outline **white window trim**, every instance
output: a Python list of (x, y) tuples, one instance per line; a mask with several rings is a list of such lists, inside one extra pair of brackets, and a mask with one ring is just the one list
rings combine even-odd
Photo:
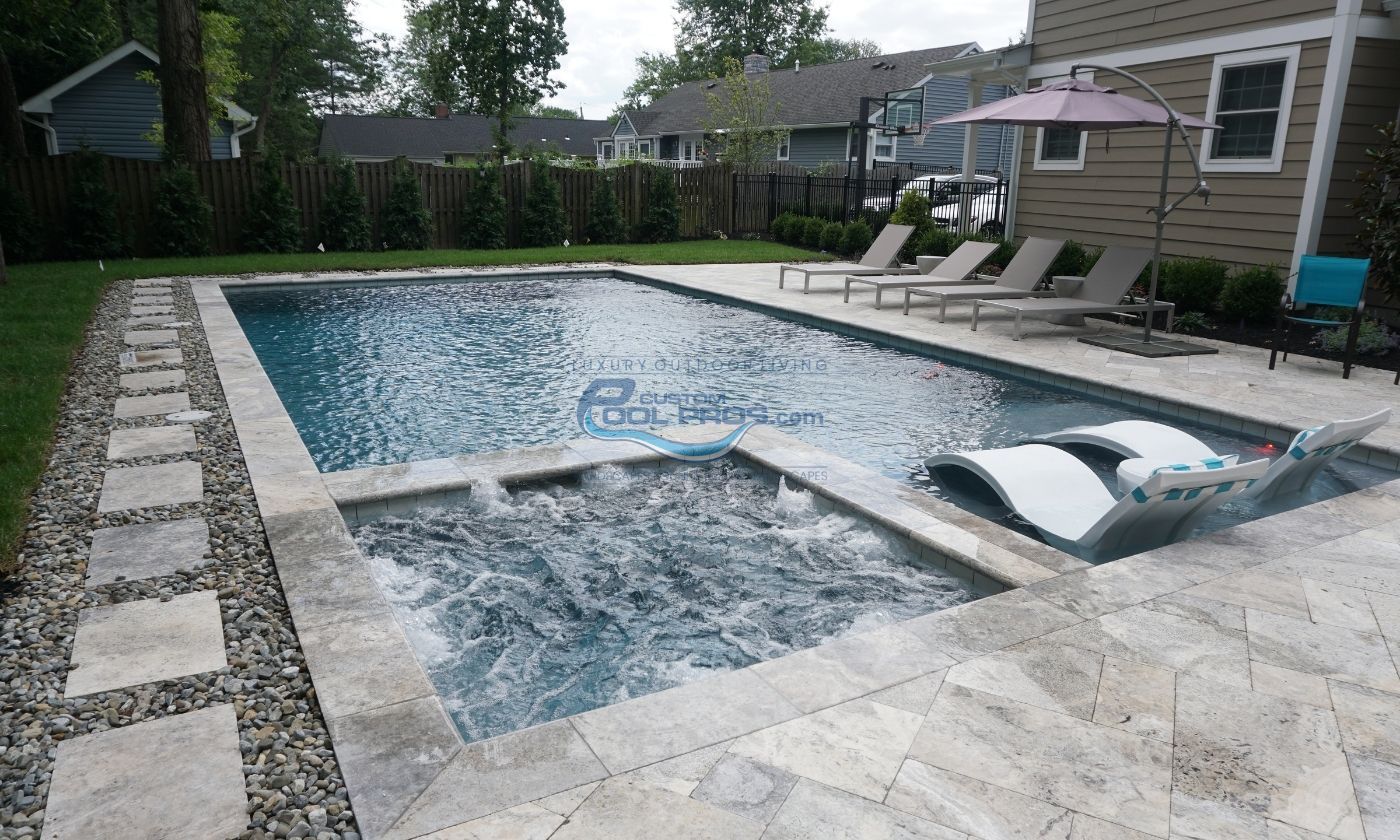
[(1219, 91), (1224, 69), (1229, 67), (1287, 60), (1284, 77), (1272, 154), (1269, 159), (1212, 158), (1214, 130), (1205, 130), (1202, 134), (1203, 155), (1201, 162), (1203, 171), (1216, 172), (1277, 173), (1281, 171), (1301, 48), (1300, 43), (1287, 46), (1218, 55), (1215, 57), (1210, 86), (1205, 119), (1209, 122), (1215, 121)]
[(890, 154), (886, 156), (876, 154), (881, 136), (881, 132), (877, 130), (872, 130), (871, 153), (874, 161), (887, 162), (893, 162), (897, 160), (897, 135), (887, 135), (890, 142)]
[(782, 140), (779, 141), (776, 152), (776, 160), (781, 161), (788, 161), (790, 158), (792, 136), (791, 132), (787, 132)]
[(599, 142), (599, 147), (598, 154), (605, 159), (613, 159), (615, 147), (614, 143), (610, 141)]
[[(1046, 160), (1041, 157), (1042, 152), (1045, 128), (1038, 126), (1035, 138), (1033, 165), (1034, 171), (1084, 171), (1089, 137), (1089, 131), (1080, 131), (1080, 143), (1077, 158), (1073, 160)], [(1066, 80), (1070, 77), (1068, 75), (1045, 77), (1039, 80), (1040, 85)], [(1081, 71), (1077, 77), (1089, 82), (1094, 82), (1094, 73), (1090, 71)]]

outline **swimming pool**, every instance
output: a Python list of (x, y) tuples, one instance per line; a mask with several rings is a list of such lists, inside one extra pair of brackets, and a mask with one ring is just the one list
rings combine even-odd
[[(228, 300), (319, 468), (329, 471), (550, 443), (582, 436), (575, 414), (583, 390), (597, 377), (631, 377), (641, 394), (709, 399), (793, 421), (781, 429), (801, 439), (992, 517), (1000, 515), (974, 498), (931, 479), (921, 462), (931, 453), (1014, 445), (1029, 436), (1072, 426), (1152, 417), (1150, 413), (974, 367), (950, 363), (745, 309), (621, 279), (560, 277), (371, 285), (250, 287), (226, 289)], [(1326, 471), (1301, 504), (1391, 479), (1390, 472), (1342, 460)], [(1236, 452), (1246, 458), (1277, 457), (1278, 451), (1255, 440), (1173, 420), (1221, 452)], [(1207, 529), (1227, 526), (1258, 514), (1246, 502), (1225, 507), (1205, 524)], [(1111, 482), (1111, 463), (1094, 464)], [(1002, 524), (1016, 525), (1003, 511)]]

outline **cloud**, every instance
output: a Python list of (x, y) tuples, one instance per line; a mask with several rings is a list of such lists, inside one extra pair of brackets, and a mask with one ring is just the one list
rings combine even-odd
[[(577, 111), (581, 106), (588, 118), (604, 118), (622, 97), (622, 93), (634, 78), (635, 59), (643, 52), (670, 51), (674, 39), (673, 4), (648, 0), (618, 3), (595, 0), (563, 0), (569, 49), (556, 76), (566, 86), (547, 103)], [(830, 0), (829, 5), (832, 34), (839, 38), (873, 40), (889, 53), (973, 41), (987, 50), (1004, 46), (1024, 30), (1028, 0), (985, 0), (979, 4), (958, 0)], [(355, 15), (369, 31), (402, 35), (405, 30), (402, 0), (358, 0)]]

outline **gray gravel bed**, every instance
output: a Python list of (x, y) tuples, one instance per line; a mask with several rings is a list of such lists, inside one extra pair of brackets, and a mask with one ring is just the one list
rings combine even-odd
[[(31, 503), (17, 575), (0, 585), (0, 681), (7, 689), (0, 711), (0, 838), (41, 836), (45, 802), (57, 744), (64, 739), (219, 704), (232, 703), (238, 720), (248, 803), (248, 825), (241, 838), (301, 837), (358, 839), (355, 820), (271, 558), (236, 435), (199, 322), (187, 281), (176, 280), (173, 289), (182, 350), (192, 408), (210, 411), (214, 416), (195, 425), (198, 453), (124, 460), (120, 466), (162, 463), (196, 457), (202, 462), (204, 493), (201, 503), (105, 515), (97, 513), (109, 429), (165, 424), (164, 417), (112, 420), (120, 373), (167, 369), (163, 365), (121, 370), (117, 365), (134, 283), (114, 282), (106, 291), (73, 368), (63, 399), (53, 452)], [(200, 591), (218, 592), (229, 666), (213, 672), (68, 700), (62, 694), (80, 608)], [(92, 531), (97, 528), (200, 516), (210, 525), (212, 556), (197, 567), (159, 578), (116, 582), (85, 593), (83, 579)]]

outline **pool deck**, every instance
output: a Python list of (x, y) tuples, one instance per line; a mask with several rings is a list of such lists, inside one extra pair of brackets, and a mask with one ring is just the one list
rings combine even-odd
[[(347, 531), (338, 500), (355, 502), (347, 483), (318, 474), (214, 280), (190, 283), (237, 432), (276, 565), (362, 836), (369, 838), (770, 838), (982, 838), (1340, 838), (1400, 837), (1400, 480), (1105, 565), (1045, 575), (1021, 588), (723, 675), (475, 744), (461, 743)], [(776, 265), (629, 267), (622, 272), (867, 334), (993, 361), (998, 369), (1278, 441), (1304, 427), (1393, 405), (1400, 392), (1383, 372), (1360, 367), (1344, 382), (1337, 365), (1298, 357), (1270, 373), (1265, 351), (1222, 344), (1219, 355), (1145, 361), (1078, 344), (1081, 329), (1027, 323), (1022, 342), (1010, 341), (1009, 321), (990, 314), (974, 334), (962, 309), (941, 326), (925, 311), (875, 310), (870, 291), (843, 305), (838, 277), (815, 281), (823, 290), (776, 289)], [(225, 836), (235, 816), (180, 800), (148, 818), (129, 801), (152, 757), (152, 739), (206, 736), (208, 761), (185, 755), (184, 777), (210, 779), (200, 797), (237, 806), (227, 761), (233, 714), (218, 707), (127, 727), (125, 743), (90, 734), (61, 744), (48, 815), (52, 836), (83, 836), (101, 817), (83, 795), (127, 816), (132, 836), (166, 836), (140, 824), (185, 807), (201, 831), (170, 836)], [(1369, 438), (1366, 459), (1394, 469), (1400, 451), (1400, 421)], [(179, 498), (191, 479), (168, 470), (137, 485)], [(529, 472), (539, 458), (523, 454), (492, 467), (498, 476)], [(136, 651), (149, 617), (122, 626)], [(201, 604), (191, 600), (153, 613), (180, 610), (198, 623)], [(111, 645), (108, 662), (86, 666), (121, 670), (122, 646)], [(463, 273), (438, 271), (378, 275), (419, 279)], [(574, 459), (606, 461), (619, 453), (574, 451)], [(114, 494), (130, 490), (116, 468), (107, 472)], [(133, 333), (133, 342), (162, 344), (169, 338)], [(131, 497), (133, 509), (172, 502)]]

